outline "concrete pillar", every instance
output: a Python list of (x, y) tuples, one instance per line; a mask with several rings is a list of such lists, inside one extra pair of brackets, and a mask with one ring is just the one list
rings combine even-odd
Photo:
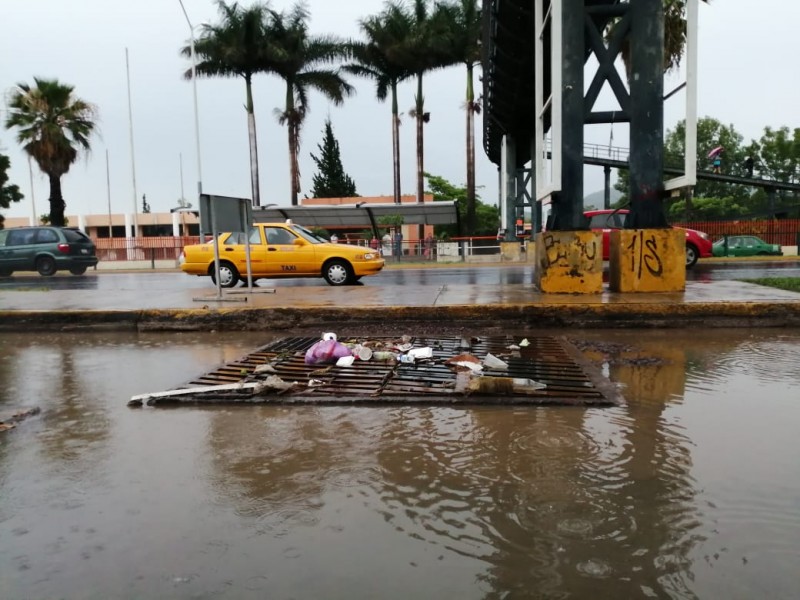
[(501, 155), (501, 191), (500, 212), (501, 228), (505, 229), (505, 233), (504, 240), (509, 241), (514, 240), (514, 231), (516, 195), (516, 144), (514, 139), (507, 136), (503, 136)]
[(86, 220), (85, 215), (79, 213), (78, 218), (78, 227), (82, 232), (86, 233)]
[(172, 213), (172, 232), (173, 237), (180, 237), (181, 235), (180, 228), (179, 213)]

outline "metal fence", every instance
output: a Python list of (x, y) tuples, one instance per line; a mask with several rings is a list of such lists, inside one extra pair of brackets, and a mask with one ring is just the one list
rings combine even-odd
[(100, 238), (94, 239), (98, 258), (102, 261), (130, 261), (153, 260), (177, 260), (184, 246), (190, 244), (199, 243), (199, 237), (194, 236), (176, 237), (159, 237), (113, 238)]
[(793, 246), (798, 244), (798, 236), (800, 236), (800, 219), (767, 219), (763, 220), (700, 221), (682, 222), (674, 223), (675, 226), (693, 229), (707, 233), (714, 240), (729, 235), (752, 235), (762, 238), (765, 242), (785, 246)]

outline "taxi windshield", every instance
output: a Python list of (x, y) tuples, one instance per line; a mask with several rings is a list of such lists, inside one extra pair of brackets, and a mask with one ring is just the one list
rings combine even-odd
[(309, 230), (301, 226), (293, 224), (289, 227), (297, 234), (311, 243), (316, 244), (323, 243), (327, 241), (319, 237), (314, 234)]

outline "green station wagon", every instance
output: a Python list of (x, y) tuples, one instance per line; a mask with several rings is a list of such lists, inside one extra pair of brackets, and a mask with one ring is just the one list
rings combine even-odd
[(731, 235), (719, 239), (714, 242), (712, 250), (714, 256), (763, 256), (772, 255), (779, 256), (783, 254), (780, 246), (775, 244), (770, 244), (755, 236), (749, 235)]
[(36, 271), (43, 276), (51, 276), (59, 270), (67, 270), (74, 275), (83, 275), (88, 268), (96, 265), (98, 261), (94, 244), (91, 239), (78, 229), (46, 226), (0, 229), (0, 277), (7, 277), (16, 271)]

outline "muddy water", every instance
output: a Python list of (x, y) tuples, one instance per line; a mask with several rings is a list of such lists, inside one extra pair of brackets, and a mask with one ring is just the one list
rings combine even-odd
[(622, 389), (628, 403), (616, 408), (247, 407), (130, 409), (124, 405), (131, 395), (168, 388), (269, 340), (265, 335), (3, 335), (0, 347), (0, 413), (37, 404), (43, 412), (0, 437), (0, 595), (1, 599), (224, 598), (796, 598), (800, 547), (800, 332), (752, 330), (729, 332), (590, 332), (572, 336)]

